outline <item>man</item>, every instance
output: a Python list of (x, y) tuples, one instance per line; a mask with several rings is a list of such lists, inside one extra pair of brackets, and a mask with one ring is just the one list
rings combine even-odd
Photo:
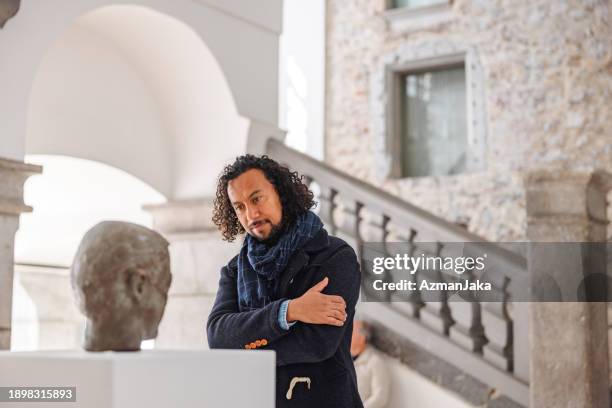
[(390, 378), (389, 371), (384, 361), (380, 356), (368, 343), (370, 339), (370, 329), (366, 322), (359, 320), (354, 320), (351, 347), (351, 354), (353, 357), (357, 376), (359, 393), (363, 402), (364, 408), (383, 408), (387, 405), (390, 394)]
[(218, 182), (213, 220), (220, 229), (225, 240), (232, 241), (239, 234), (247, 232), (240, 253), (222, 268), (217, 297), (207, 323), (208, 340), (210, 348), (270, 349), (276, 351), (277, 370), (276, 407), (363, 407), (358, 392), (355, 372), (350, 352), (353, 316), (359, 292), (360, 274), (356, 256), (352, 248), (341, 239), (328, 235), (319, 217), (309, 210), (315, 205), (312, 194), (299, 175), (265, 156), (246, 155), (237, 158), (234, 163), (226, 167)]

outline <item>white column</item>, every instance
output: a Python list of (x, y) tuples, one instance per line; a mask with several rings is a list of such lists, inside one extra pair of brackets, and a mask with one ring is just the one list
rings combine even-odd
[(70, 272), (68, 268), (27, 265), (16, 265), (14, 275), (19, 280), (24, 291), (30, 298), (36, 309), (36, 321), (26, 320), (18, 321), (20, 314), (14, 314), (13, 321), (13, 330), (17, 329), (18, 324), (24, 324), (28, 327), (36, 326), (38, 336), (35, 340), (36, 350), (60, 350), (81, 349), (83, 342), (83, 336), (85, 325), (85, 319), (76, 304), (70, 282)]
[(14, 264), (14, 239), (19, 223), (19, 214), (31, 211), (31, 207), (25, 205), (23, 201), (23, 184), (29, 176), (43, 171), (41, 166), (29, 165), (22, 162), (0, 158), (0, 349), (10, 349), (12, 309), (12, 299)]

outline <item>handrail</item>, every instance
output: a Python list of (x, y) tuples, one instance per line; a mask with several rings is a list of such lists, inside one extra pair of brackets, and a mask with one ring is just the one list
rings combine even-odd
[(435, 216), (403, 200), (339, 170), (287, 146), (280, 141), (270, 138), (267, 151), (270, 156), (286, 159), (290, 159), (291, 167), (295, 169), (299, 168), (315, 180), (323, 180), (349, 195), (348, 198), (366, 201), (374, 209), (390, 215), (418, 228), (437, 231), (444, 237), (446, 242), (474, 242), (485, 241), (484, 239), (456, 225)]
[[(399, 224), (409, 225), (413, 228), (428, 231), (441, 242), (451, 242), (490, 243), (489, 241), (454, 224), (432, 214), (387, 192), (339, 170), (324, 162), (320, 161), (287, 146), (281, 141), (274, 139), (269, 139), (267, 146), (267, 151), (270, 156), (281, 158), (290, 163), (293, 169), (299, 169), (301, 173), (319, 182), (323, 180), (348, 198), (366, 203), (368, 208), (388, 215)], [(526, 259), (520, 255), (499, 246), (486, 246), (494, 251), (492, 255), (499, 259), (506, 260), (505, 264), (512, 269), (512, 273), (527, 278)]]

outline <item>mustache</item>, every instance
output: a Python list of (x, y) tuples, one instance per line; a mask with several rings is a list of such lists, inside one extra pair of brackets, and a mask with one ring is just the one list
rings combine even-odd
[(267, 220), (261, 220), (255, 221), (249, 224), (248, 227), (250, 229), (254, 228), (254, 227), (259, 225), (262, 224), (266, 223), (270, 223), (270, 221), (266, 219)]

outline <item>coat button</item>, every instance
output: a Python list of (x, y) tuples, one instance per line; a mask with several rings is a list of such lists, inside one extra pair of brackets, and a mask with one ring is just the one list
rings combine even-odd
[(289, 284), (292, 284), (294, 280), (293, 277), (289, 282)]
[(269, 342), (265, 339), (261, 339), (261, 344), (262, 346), (266, 346), (268, 343)]

